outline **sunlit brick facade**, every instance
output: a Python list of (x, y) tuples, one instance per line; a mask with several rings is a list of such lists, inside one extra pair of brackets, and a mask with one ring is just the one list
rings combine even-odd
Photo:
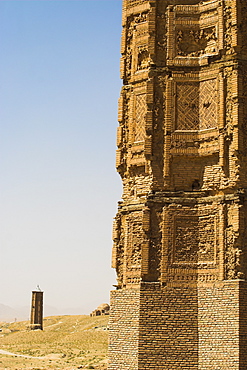
[(114, 224), (113, 266), (117, 273), (117, 287), (111, 294), (109, 370), (247, 370), (247, 117), (247, 2), (243, 0), (215, 0), (209, 1), (187, 0), (124, 0), (123, 5), (123, 19), (121, 73), (123, 85), (119, 102), (119, 123), (117, 139), (117, 169), (123, 181), (123, 194)]

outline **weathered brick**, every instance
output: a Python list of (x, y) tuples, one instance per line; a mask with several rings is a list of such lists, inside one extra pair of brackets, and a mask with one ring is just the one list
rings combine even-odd
[(117, 168), (123, 182), (123, 194), (114, 225), (113, 265), (116, 269), (118, 282), (116, 290), (111, 293), (110, 343), (109, 348), (109, 370), (247, 370), (247, 364), (247, 128), (247, 4), (245, 0), (204, 1), (194, 0), (123, 0), (123, 20), (121, 72), (123, 83), (119, 107), (119, 118)]

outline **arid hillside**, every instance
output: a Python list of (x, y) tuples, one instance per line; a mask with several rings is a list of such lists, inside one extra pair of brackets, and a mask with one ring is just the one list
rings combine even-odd
[(102, 370), (106, 369), (107, 359), (107, 350), (108, 334), (107, 330), (108, 316), (93, 317), (85, 316), (53, 316), (44, 318), (44, 331), (30, 331), (28, 327), (29, 322), (4, 323), (0, 323), (0, 370), (25, 370), (64, 369), (68, 370), (81, 369), (95, 369)]

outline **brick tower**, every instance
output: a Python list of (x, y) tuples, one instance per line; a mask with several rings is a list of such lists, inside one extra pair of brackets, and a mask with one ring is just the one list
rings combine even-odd
[(119, 106), (117, 168), (123, 180), (123, 195), (114, 224), (113, 266), (116, 270), (118, 282), (116, 289), (111, 294), (109, 370), (247, 370), (247, 119), (247, 0), (124, 0), (123, 5), (123, 22), (121, 71), (123, 83)]
[(43, 330), (43, 292), (40, 290), (35, 290), (37, 291), (32, 291), (32, 297), (31, 310), (30, 327), (32, 330), (36, 330), (38, 329)]

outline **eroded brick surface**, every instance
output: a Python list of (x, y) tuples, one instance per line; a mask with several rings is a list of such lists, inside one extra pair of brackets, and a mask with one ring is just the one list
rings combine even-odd
[(231, 369), (246, 370), (247, 366), (247, 234), (247, 77), (247, 6), (245, 0), (202, 1), (194, 0), (123, 0), (123, 19), (121, 71), (123, 86), (119, 102), (119, 124), (117, 138), (117, 169), (123, 181), (123, 194), (114, 223), (113, 238), (114, 242), (112, 264), (117, 273), (117, 290), (112, 292), (110, 333), (109, 370), (186, 370), (227, 370)]

